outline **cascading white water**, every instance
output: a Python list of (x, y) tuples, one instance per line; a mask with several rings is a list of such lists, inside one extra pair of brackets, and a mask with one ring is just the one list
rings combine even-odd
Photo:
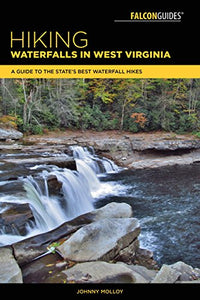
[(28, 203), (30, 204), (33, 214), (35, 219), (36, 225), (41, 231), (47, 231), (59, 225), (63, 220), (64, 223), (64, 216), (62, 211), (57, 200), (57, 199), (50, 198), (48, 194), (47, 178), (44, 178), (45, 193), (42, 192), (37, 182), (32, 176), (28, 176), (24, 181), (24, 188), (26, 191)]
[(106, 173), (117, 172), (119, 171), (119, 167), (112, 161), (107, 158), (104, 157), (100, 158), (96, 155), (95, 154), (94, 150), (91, 146), (90, 148), (90, 152), (87, 147), (83, 147), (75, 145), (76, 146), (70, 146), (70, 150), (71, 149), (73, 153), (73, 157), (76, 159), (80, 159), (90, 166), (96, 174)]
[(74, 218), (78, 216), (79, 215), (86, 213), (90, 211), (94, 208), (92, 203), (93, 201), (91, 194), (90, 187), (84, 176), (81, 173), (77, 172), (72, 172), (71, 170), (65, 169), (64, 168), (63, 172), (57, 171), (52, 172), (51, 174), (56, 176), (58, 180), (58, 181), (62, 183), (62, 191), (64, 196), (65, 204), (65, 210), (64, 212), (65, 216), (65, 220), (69, 220)]
[[(32, 176), (28, 176), (24, 181), (24, 188), (26, 192), (28, 202), (30, 205), (35, 219), (36, 225), (41, 231), (47, 231), (52, 229), (66, 221), (93, 210), (93, 196), (97, 192), (101, 190), (102, 186), (95, 172), (100, 173), (100, 167), (101, 159), (92, 154), (85, 148), (78, 146), (73, 148), (73, 154), (76, 161), (77, 171), (73, 171), (68, 169), (62, 169), (56, 168), (52, 171), (43, 171), (41, 174), (42, 179), (40, 185), (38, 183)], [(63, 194), (64, 201), (49, 196), (48, 181), (48, 176), (55, 176), (62, 185), (61, 189)], [(108, 171), (112, 170), (113, 172), (112, 164), (105, 159), (103, 161)], [(43, 188), (40, 187), (41, 183), (43, 184)]]
[[(72, 171), (68, 169), (58, 169), (51, 172), (43, 172), (42, 174), (44, 189), (43, 187), (43, 192), (36, 180), (32, 176), (28, 176), (24, 181), (24, 188), (26, 192), (28, 201), (30, 205), (35, 219), (36, 225), (41, 231), (47, 231), (58, 226), (64, 222), (74, 218), (81, 214), (83, 214), (93, 210), (93, 199), (91, 195), (91, 191), (92, 186), (87, 178), (87, 174), (90, 174), (91, 178), (95, 178), (95, 175), (91, 169), (86, 165), (85, 165), (87, 172), (84, 174), (83, 169), (79, 172)], [(58, 182), (62, 184), (61, 190), (63, 194), (63, 202), (61, 199), (49, 196), (48, 183), (48, 176), (55, 176)], [(99, 184), (97, 177), (96, 180)]]
[[(55, 166), (53, 167), (48, 166), (44, 172), (44, 166), (42, 167), (43, 171), (36, 177), (28, 176), (22, 179), (24, 189), (26, 193), (26, 197), (25, 202), (29, 204), (33, 214), (35, 222), (34, 226), (27, 222), (27, 235), (22, 237), (20, 239), (27, 237), (53, 229), (65, 222), (70, 220), (80, 215), (88, 212), (94, 209), (93, 204), (95, 197), (99, 197), (101, 193), (104, 195), (111, 192), (112, 188), (109, 184), (100, 182), (96, 174), (100, 174), (119, 171), (117, 166), (113, 162), (106, 158), (99, 158), (94, 152), (93, 148), (89, 149), (78, 146), (70, 146), (76, 163), (77, 171), (73, 171), (68, 169), (62, 169)], [(51, 195), (48, 184), (48, 178), (54, 176), (61, 185), (60, 190), (61, 196)], [(4, 240), (16, 241), (20, 240), (19, 236), (15, 235), (10, 235), (10, 238)], [(1, 232), (0, 237), (0, 241), (3, 245), (2, 239), (3, 241), (4, 232)], [(35, 166), (34, 169), (40, 169), (39, 166)]]
[(96, 175), (90, 166), (85, 163), (86, 162), (80, 159), (76, 159), (76, 164), (78, 172), (82, 175), (83, 179), (88, 186), (91, 192), (97, 191), (101, 186), (100, 182)]

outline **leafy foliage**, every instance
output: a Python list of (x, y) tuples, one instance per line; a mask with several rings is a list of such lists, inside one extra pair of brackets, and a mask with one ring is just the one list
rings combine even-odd
[(147, 120), (144, 114), (145, 113), (133, 113), (131, 116), (131, 118), (133, 118), (135, 123), (138, 123), (141, 127), (145, 127), (144, 126)]
[(13, 116), (7, 115), (2, 115), (0, 118), (0, 126), (3, 127), (8, 128), (12, 128), (17, 129), (17, 118)]
[(167, 79), (163, 78), (153, 79), (102, 79), (0, 79), (0, 123), (12, 126), (26, 132), (40, 134), (45, 130), (74, 128), (75, 129), (92, 129), (100, 131), (112, 129), (119, 130), (126, 130), (134, 132), (142, 131), (163, 130), (167, 131), (184, 132), (188, 131), (195, 132), (200, 132), (200, 79)]

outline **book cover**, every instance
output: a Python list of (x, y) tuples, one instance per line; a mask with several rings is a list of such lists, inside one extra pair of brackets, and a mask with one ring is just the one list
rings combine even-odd
[(1, 19), (0, 95), (0, 283), (15, 283), (28, 284), (31, 289), (38, 284), (45, 286), (51, 291), (54, 286), (77, 297), (126, 297), (134, 294), (137, 289), (146, 291), (160, 282), (164, 290), (171, 284), (184, 288), (183, 283), (200, 283), (199, 222), (200, 120), (200, 63), (198, 37), (199, 18), (197, 6), (172, 5), (162, 8), (157, 5), (140, 6), (133, 3), (128, 5), (119, 3), (111, 6), (103, 4), (85, 4), (62, 4), (41, 8), (41, 4), (28, 7), (12, 5), (13, 14)]

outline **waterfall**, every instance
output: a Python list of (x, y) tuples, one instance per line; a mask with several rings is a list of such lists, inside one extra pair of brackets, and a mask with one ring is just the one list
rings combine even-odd
[[(15, 233), (8, 235), (1, 228), (0, 235), (0, 243), (4, 244), (8, 241), (16, 241), (33, 235), (51, 230), (57, 227), (63, 223), (72, 219), (82, 214), (92, 211), (94, 208), (93, 203), (96, 198), (111, 192), (113, 187), (109, 184), (104, 182), (100, 182), (98, 175), (111, 172), (117, 172), (119, 169), (113, 162), (106, 158), (101, 158), (94, 154), (94, 148), (89, 148), (78, 146), (71, 146), (70, 149), (76, 162), (77, 169), (76, 171), (64, 168), (60, 168), (53, 165), (51, 166), (47, 166), (43, 165), (42, 169), (38, 166), (30, 167), (31, 170), (38, 170), (38, 174), (34, 176), (30, 175), (25, 178), (20, 176), (25, 193), (23, 203), (28, 203), (34, 217), (34, 222), (29, 222), (25, 224), (27, 235), (23, 237)], [(58, 186), (57, 194), (50, 189), (48, 182), (49, 178), (54, 178), (59, 183)]]
[[(32, 176), (28, 176), (24, 181), (24, 187), (27, 196), (27, 200), (30, 205), (35, 219), (36, 225), (42, 231), (47, 231), (52, 229), (58, 226), (64, 222), (74, 218), (81, 214), (83, 214), (93, 210), (93, 206), (92, 202), (93, 200), (91, 195), (89, 182), (84, 174), (66, 169), (60, 169), (55, 171), (42, 173), (43, 185), (43, 192), (36, 180)], [(58, 182), (62, 183), (61, 191), (63, 195), (63, 200), (49, 195), (48, 182), (48, 176), (55, 176)]]
[(70, 150), (71, 149), (73, 153), (73, 157), (76, 159), (80, 159), (90, 166), (96, 174), (109, 173), (114, 172), (118, 172), (119, 170), (118, 166), (112, 161), (107, 158), (104, 157), (100, 158), (96, 155), (95, 154), (93, 147), (88, 147), (90, 148), (78, 146), (74, 145), (76, 146), (70, 146)]
[[(27, 196), (27, 200), (31, 207), (35, 219), (36, 225), (41, 231), (47, 231), (58, 226), (64, 222), (72, 219), (80, 215), (88, 212), (94, 209), (93, 204), (93, 196), (96, 192), (101, 190), (101, 184), (96, 174), (102, 173), (104, 170), (113, 171), (112, 164), (107, 159), (103, 159), (103, 164), (101, 164), (101, 159), (89, 152), (87, 148), (83, 148), (79, 146), (72, 147), (73, 151), (73, 156), (76, 161), (77, 171), (73, 171), (68, 169), (64, 169), (56, 168), (52, 171), (43, 171), (40, 175), (40, 184), (31, 175), (24, 179), (24, 187)], [(48, 180), (48, 176), (55, 176), (58, 182), (62, 183), (61, 191), (63, 195), (63, 200), (53, 197), (49, 195)], [(42, 189), (40, 185), (44, 185)], [(105, 165), (104, 169), (101, 167)]]
[(90, 187), (88, 183), (84, 178), (81, 173), (77, 172), (72, 172), (71, 170), (65, 169), (64, 168), (63, 172), (57, 171), (52, 172), (51, 174), (56, 176), (58, 180), (58, 181), (62, 183), (62, 190), (64, 197), (65, 216), (66, 220), (69, 220), (74, 218), (78, 216), (79, 215), (86, 213), (94, 209), (92, 202), (93, 202), (93, 199), (92, 199)]
[(76, 159), (77, 171), (78, 169), (79, 174), (81, 174), (84, 179), (85, 182), (87, 182), (87, 184), (91, 192), (96, 191), (100, 188), (100, 182), (96, 175), (90, 166), (85, 163), (86, 162), (80, 159)]
[(37, 182), (32, 176), (28, 176), (24, 181), (24, 188), (26, 192), (28, 202), (30, 205), (35, 219), (36, 225), (41, 231), (45, 231), (50, 230), (55, 227), (59, 225), (63, 220), (64, 223), (64, 216), (62, 211), (57, 200), (49, 197), (48, 194), (47, 178), (44, 178), (45, 193), (43, 193)]

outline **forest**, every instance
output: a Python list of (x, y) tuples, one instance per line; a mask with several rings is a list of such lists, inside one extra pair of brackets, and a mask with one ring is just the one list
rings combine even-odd
[(174, 79), (138, 79), (136, 78), (128, 79), (47, 79), (43, 78), (39, 79), (0, 79), (0, 127), (13, 127), (27, 134), (42, 134), (49, 131), (58, 129), (62, 130), (71, 129), (85, 130), (87, 129), (99, 131), (108, 130), (114, 130), (135, 132), (162, 131), (170, 131), (180, 133), (190, 132), (200, 135), (200, 79), (194, 79), (182, 78)]

